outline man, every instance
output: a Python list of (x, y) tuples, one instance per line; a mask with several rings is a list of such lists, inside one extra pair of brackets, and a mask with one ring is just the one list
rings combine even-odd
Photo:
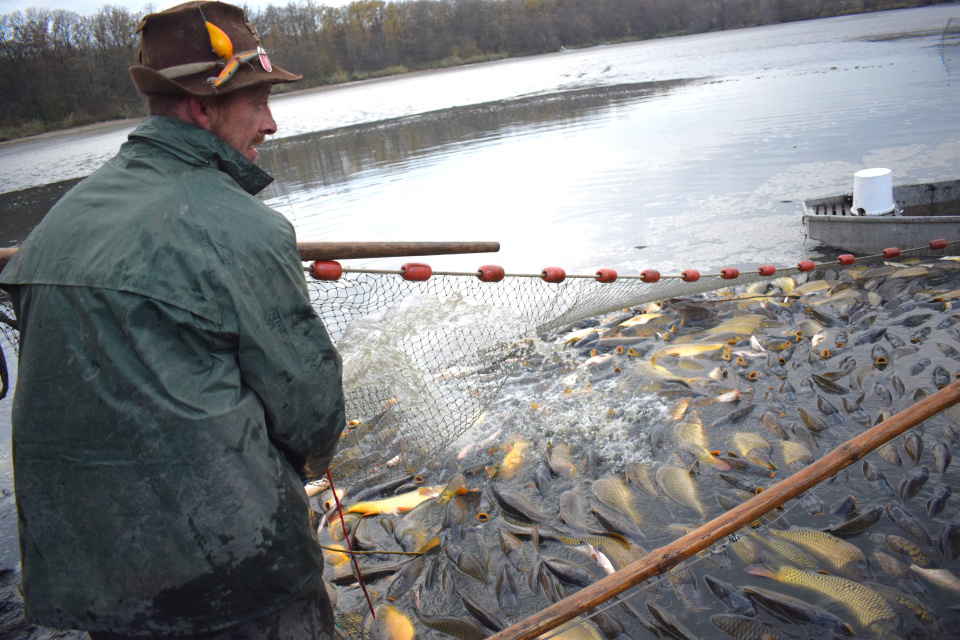
[(151, 113), (115, 157), (56, 204), (0, 275), (0, 283), (10, 292), (20, 324), (20, 366), (13, 408), (13, 451), (26, 618), (39, 625), (88, 630), (92, 637), (315, 638), (332, 633), (332, 609), (321, 583), (322, 559), (301, 481), (325, 473), (344, 423), (340, 359), (310, 301), (291, 223), (253, 197), (273, 179), (255, 165), (256, 145), (277, 129), (267, 102), (272, 84), (301, 78), (271, 65), (241, 8), (217, 2), (193, 2), (145, 17), (141, 25), (141, 64), (130, 69), (134, 84), (148, 97)]

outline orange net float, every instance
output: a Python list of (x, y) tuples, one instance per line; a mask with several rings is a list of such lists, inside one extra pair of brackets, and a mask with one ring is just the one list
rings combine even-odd
[(930, 249), (935, 250), (940, 250), (946, 248), (949, 244), (947, 240), (942, 238), (930, 241), (929, 244)]
[(312, 266), (310, 274), (314, 279), (334, 281), (341, 278), (343, 272), (342, 265), (335, 261), (315, 261)]
[(900, 256), (900, 250), (895, 247), (890, 247), (892, 248), (887, 248), (882, 251), (883, 258), (892, 258)]
[(478, 279), (485, 282), (499, 282), (503, 280), (505, 276), (505, 272), (502, 266), (495, 265), (484, 265), (479, 268), (477, 274)]
[(549, 283), (562, 283), (566, 277), (565, 271), (561, 268), (557, 267), (547, 267), (542, 270), (541, 277), (543, 280)]
[(843, 265), (849, 265), (855, 263), (855, 257), (851, 254), (844, 254), (839, 256), (838, 256), (837, 260), (838, 264)]
[(660, 272), (652, 269), (648, 269), (641, 272), (641, 281), (648, 283), (654, 283), (660, 280)]
[(699, 270), (691, 269), (686, 269), (681, 274), (681, 280), (688, 282), (693, 282), (699, 280), (700, 276)]
[(776, 271), (776, 267), (772, 265), (761, 265), (758, 270), (759, 275), (764, 276), (769, 276), (773, 275)]
[(815, 269), (815, 263), (810, 260), (805, 260), (797, 263), (797, 267), (799, 271), (811, 271)]
[(734, 268), (723, 268), (720, 272), (721, 277), (724, 279), (735, 279), (739, 277), (739, 271)]
[(432, 270), (429, 265), (422, 263), (404, 263), (401, 267), (400, 274), (403, 279), (409, 281), (427, 281), (432, 275)]
[(610, 283), (615, 282), (618, 276), (615, 270), (607, 268), (600, 268), (596, 273), (596, 280), (601, 283)]

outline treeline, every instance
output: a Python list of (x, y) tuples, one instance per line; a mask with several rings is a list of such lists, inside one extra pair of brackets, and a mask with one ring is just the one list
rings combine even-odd
[[(802, 20), (850, 13), (935, 4), (942, 0), (412, 0), (401, 1), (357, 0), (345, 7), (333, 8), (308, 0), (247, 11), (273, 61), (305, 76), (299, 87), (335, 83), (419, 69), (545, 52), (588, 45)], [(84, 16), (65, 10), (30, 9), (0, 16), (0, 139), (104, 120), (144, 115), (144, 104), (131, 83), (126, 69), (137, 62), (138, 40), (135, 30), (142, 16), (154, 10), (149, 5), (137, 14), (121, 7), (106, 5), (95, 14)]]

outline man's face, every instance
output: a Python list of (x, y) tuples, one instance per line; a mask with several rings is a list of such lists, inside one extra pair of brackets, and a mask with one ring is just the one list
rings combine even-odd
[(262, 84), (238, 90), (224, 97), (223, 101), (216, 105), (216, 117), (209, 130), (252, 161), (256, 161), (258, 153), (254, 147), (262, 143), (265, 136), (274, 134), (277, 128), (268, 104), (271, 88), (270, 84)]

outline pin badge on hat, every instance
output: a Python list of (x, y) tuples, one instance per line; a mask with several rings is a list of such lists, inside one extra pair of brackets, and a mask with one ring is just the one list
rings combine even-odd
[(258, 50), (259, 58), (260, 62), (264, 70), (269, 73), (272, 72), (272, 65), (265, 51), (258, 42), (257, 52)]
[(257, 52), (262, 68), (268, 73), (272, 72), (272, 65), (268, 57), (266, 52), (263, 48), (259, 39), (259, 35), (256, 29), (248, 22), (244, 25), (256, 39), (257, 43)]

